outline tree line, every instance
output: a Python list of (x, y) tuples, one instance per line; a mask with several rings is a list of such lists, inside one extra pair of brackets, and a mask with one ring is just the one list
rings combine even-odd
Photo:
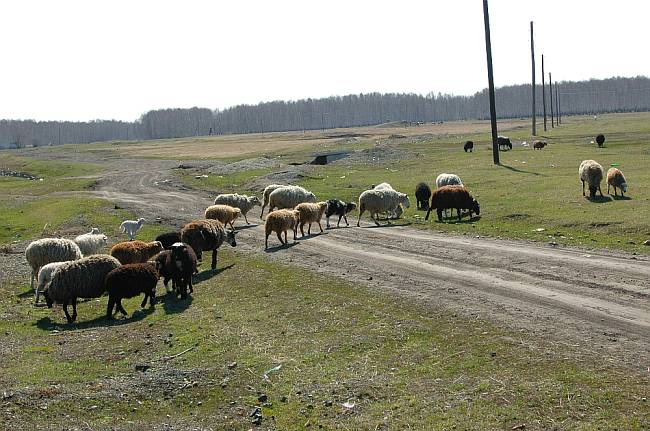
[[(489, 119), (488, 93), (486, 89), (472, 95), (461, 96), (431, 92), (427, 95), (390, 93), (386, 94), (374, 93), (301, 100), (264, 102), (256, 105), (240, 105), (221, 110), (202, 108), (151, 110), (134, 122), (99, 120), (85, 122), (17, 120), (0, 120), (0, 147), (9, 148), (116, 140), (142, 140), (223, 134), (307, 130), (372, 125), (390, 122), (405, 122), (412, 123), (480, 119)], [(577, 81), (565, 81), (557, 83), (562, 115), (621, 112), (650, 111), (650, 79), (642, 76), (629, 78), (619, 77), (599, 80)], [(499, 118), (529, 117), (532, 102), (531, 84), (503, 86), (496, 90), (497, 114)], [(542, 88), (540, 84), (536, 89), (537, 111), (542, 114)]]

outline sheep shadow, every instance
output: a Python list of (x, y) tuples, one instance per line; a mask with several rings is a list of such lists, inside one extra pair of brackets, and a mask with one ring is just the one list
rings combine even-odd
[(262, 224), (251, 223), (250, 224), (238, 226), (235, 227), (235, 230), (239, 231), (240, 230), (244, 230), (254, 228), (261, 225)]
[(435, 222), (437, 223), (454, 224), (470, 224), (480, 220), (482, 216), (476, 216), (469, 218), (465, 219), (464, 216), (459, 221), (457, 216), (451, 216), (449, 217), (443, 217), (442, 221), (439, 221), (436, 216)]
[(592, 203), (599, 203), (599, 204), (611, 202), (613, 201), (612, 197), (604, 195), (602, 196), (595, 196), (594, 198), (588, 197), (590, 196), (585, 197), (585, 199)]
[(169, 292), (164, 296), (158, 297), (158, 300), (162, 302), (162, 306), (165, 314), (178, 314), (184, 312), (190, 306), (193, 301), (192, 293), (191, 295), (189, 292), (187, 298), (182, 299), (176, 295), (175, 291), (171, 291), (173, 292)]
[(328, 233), (329, 232), (325, 231), (321, 233), (320, 232), (312, 234), (308, 234), (303, 236), (297, 237), (297, 241), (302, 241), (307, 240), (318, 237), (318, 236), (327, 235)]
[(613, 200), (632, 200), (632, 198), (628, 196), (622, 196), (614, 195), (610, 195), (610, 198)]
[(213, 270), (211, 269), (202, 271), (192, 277), (192, 282), (194, 286), (208, 280), (227, 270), (232, 268), (235, 264), (233, 263), (229, 265), (219, 268)]
[(412, 223), (410, 222), (405, 222), (407, 223), (402, 223), (398, 224), (392, 223), (376, 225), (364, 226), (361, 228), (369, 229), (380, 228), (403, 227), (412, 225)]
[(510, 166), (503, 164), (499, 164), (498, 166), (502, 167), (508, 170), (510, 170), (514, 172), (521, 173), (529, 174), (537, 176), (546, 176), (537, 172), (536, 172), (524, 170)]
[(298, 240), (294, 241), (296, 242), (289, 242), (288, 244), (284, 245), (278, 245), (274, 247), (268, 247), (270, 248), (264, 250), (266, 254), (267, 253), (275, 253), (282, 250), (291, 248), (299, 244)]
[[(34, 289), (30, 288), (28, 288), (25, 292), (19, 293), (15, 296), (22, 299), (30, 297), (35, 297), (35, 293)], [(41, 300), (43, 295), (41, 291)]]
[[(72, 323), (58, 323), (54, 321), (49, 317), (44, 317), (36, 321), (34, 325), (38, 328), (45, 331), (62, 330), (79, 330), (122, 325), (142, 320), (149, 315), (155, 312), (155, 307), (147, 307), (143, 309), (139, 308), (130, 312), (128, 316), (121, 318), (119, 311), (114, 319), (108, 320), (104, 314), (93, 319), (84, 321), (76, 321)], [(62, 310), (59, 311), (63, 314)]]

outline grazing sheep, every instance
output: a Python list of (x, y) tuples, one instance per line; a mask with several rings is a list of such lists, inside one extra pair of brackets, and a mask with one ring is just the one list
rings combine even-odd
[(371, 188), (373, 190), (394, 190), (392, 186), (388, 183), (386, 182), (384, 182), (377, 185), (372, 185)]
[[(65, 263), (54, 272), (49, 285), (43, 292), (48, 307), (51, 308), (54, 303), (62, 304), (68, 323), (75, 322), (77, 315), (76, 306), (78, 298), (96, 298), (102, 296), (105, 292), (105, 278), (110, 271), (121, 266), (120, 262), (112, 256), (104, 255), (94, 255), (74, 261)], [(68, 312), (69, 303), (73, 308), (72, 317)]]
[(342, 217), (345, 221), (347, 227), (349, 225), (346, 214), (356, 209), (357, 205), (358, 204), (351, 202), (349, 204), (337, 199), (331, 199), (327, 201), (327, 210), (325, 214), (326, 218), (326, 223), (328, 230), (330, 227), (330, 222), (329, 220), (332, 215), (338, 215), (339, 217), (337, 224), (338, 228)]
[(359, 198), (359, 215), (357, 223), (357, 226), (360, 226), (360, 218), (365, 211), (369, 211), (371, 217), (377, 226), (379, 226), (378, 218), (377, 218), (380, 213), (388, 212), (390, 214), (396, 210), (400, 204), (407, 208), (411, 205), (407, 195), (393, 190), (380, 190), (374, 189), (364, 191)]
[(30, 288), (34, 290), (34, 280), (40, 268), (45, 265), (52, 262), (71, 261), (82, 258), (82, 254), (77, 244), (72, 240), (60, 238), (44, 238), (31, 242), (28, 246), (25, 251), (26, 260), (32, 269)]
[[(296, 240), (297, 227), (300, 222), (300, 213), (298, 210), (288, 209), (281, 209), (279, 210), (273, 211), (268, 214), (265, 223), (265, 250), (268, 249), (268, 238), (272, 232), (276, 232), (278, 238), (283, 246), (288, 243), (287, 238), (287, 230), (293, 230), (293, 239)], [(284, 242), (281, 235), (281, 234), (284, 233)]]
[(137, 233), (142, 227), (146, 220), (144, 218), (140, 218), (136, 221), (132, 220), (126, 220), (121, 223), (120, 228), (121, 232), (127, 234), (130, 240), (134, 240)]
[(152, 308), (155, 303), (155, 291), (159, 276), (155, 266), (150, 263), (135, 263), (121, 266), (112, 270), (106, 275), (105, 282), (105, 286), (109, 296), (106, 315), (109, 320), (113, 318), (113, 310), (115, 307), (115, 312), (120, 311), (124, 316), (128, 315), (121, 302), (122, 298), (132, 298), (144, 293), (144, 299), (140, 306), (144, 308), (148, 299)]
[(195, 220), (185, 225), (181, 230), (181, 239), (183, 243), (190, 245), (195, 253), (198, 260), (202, 260), (202, 252), (212, 250), (212, 263), (211, 268), (216, 270), (218, 249), (225, 241), (233, 247), (237, 246), (235, 236), (237, 232), (233, 230), (226, 231), (223, 224), (217, 220), (207, 219), (203, 220)]
[[(403, 209), (399, 205), (392, 210), (387, 212), (385, 219), (388, 220), (395, 219), (399, 219), (403, 213)], [(371, 185), (372, 190), (395, 190), (388, 182), (384, 182), (377, 185)]]
[(463, 147), (465, 152), (471, 152), (473, 151), (474, 145), (473, 141), (466, 141), (466, 142)]
[(164, 267), (171, 275), (176, 293), (180, 295), (182, 299), (186, 299), (188, 287), (190, 293), (193, 293), (192, 278), (193, 274), (197, 273), (197, 258), (191, 246), (178, 242), (172, 246), (171, 250), (164, 263)]
[(604, 146), (605, 138), (603, 134), (600, 134), (596, 136), (595, 140), (599, 148)]
[(230, 224), (231, 229), (235, 229), (234, 228), (233, 222), (238, 218), (242, 211), (238, 208), (235, 208), (228, 205), (213, 205), (208, 207), (205, 211), (204, 215), (206, 219), (212, 219), (220, 221), (224, 225)]
[(455, 174), (441, 173), (436, 179), (436, 187), (439, 188), (446, 185), (463, 185), (463, 184), (459, 176)]
[(511, 150), (512, 148), (512, 144), (509, 137), (503, 136), (498, 136), (497, 138), (497, 142), (500, 150), (506, 151), (507, 150)]
[(617, 188), (621, 188), (621, 196), (624, 196), (624, 192), (627, 192), (627, 185), (626, 180), (621, 170), (617, 168), (612, 167), (607, 171), (608, 195), (610, 192), (610, 186), (613, 186), (616, 197), (617, 195)]
[(428, 201), (429, 201), (431, 194), (431, 189), (425, 182), (421, 182), (416, 185), (415, 193), (416, 201), (417, 201), (416, 208), (420, 210), (427, 210), (429, 205)]
[(308, 235), (310, 235), (310, 231), (312, 223), (318, 223), (319, 228), (321, 233), (323, 232), (321, 221), (323, 215), (327, 209), (328, 203), (326, 202), (319, 202), (317, 203), (302, 203), (296, 206), (295, 210), (299, 210), (300, 226), (301, 235), (305, 237), (303, 228), (305, 224), (309, 223), (308, 230)]
[(68, 261), (62, 262), (53, 262), (42, 266), (38, 272), (37, 279), (37, 286), (35, 290), (35, 303), (37, 304), (39, 300), (40, 294), (47, 286), (51, 280), (53, 272)]
[(163, 279), (163, 283), (168, 293), (170, 291), (168, 286), (169, 280), (172, 280), (172, 289), (175, 290), (175, 284), (172, 279), (172, 273), (171, 268), (166, 267), (166, 262), (168, 258), (171, 254), (171, 248), (164, 250), (156, 255), (152, 260), (152, 261), (159, 273), (159, 277)]
[(95, 254), (98, 254), (101, 249), (107, 246), (107, 239), (106, 235), (98, 233), (88, 233), (77, 236), (74, 241), (79, 247), (81, 251), (83, 256), (87, 256)]
[(173, 244), (177, 242), (181, 242), (180, 231), (174, 231), (172, 232), (168, 232), (158, 235), (155, 239), (155, 241), (160, 241), (162, 244), (165, 250), (169, 250)]
[(545, 141), (540, 140), (536, 140), (534, 141), (533, 142), (533, 148), (534, 150), (537, 149), (541, 150), (542, 149), (549, 144)]
[(285, 185), (275, 184), (271, 184), (264, 189), (263, 194), (263, 202), (261, 210), (260, 219), (263, 219), (263, 215), (264, 209), (269, 203), (269, 197), (272, 192), (279, 188), (287, 186)]
[(100, 233), (100, 232), (99, 228), (93, 227), (89, 233), (90, 234), (96, 234)]
[(284, 186), (273, 191), (269, 196), (269, 210), (272, 211), (276, 208), (281, 209), (291, 209), (301, 203), (307, 202), (316, 203), (316, 197), (314, 194), (299, 186)]
[(254, 206), (261, 206), (262, 204), (257, 196), (251, 196), (241, 195), (234, 193), (236, 194), (221, 194), (216, 197), (214, 202), (215, 206), (217, 204), (228, 205), (232, 207), (240, 209), (242, 215), (244, 216), (246, 224), (248, 225), (247, 214)]
[(461, 185), (447, 185), (436, 189), (432, 193), (430, 207), (424, 220), (428, 220), (431, 210), (436, 208), (437, 212), (438, 220), (442, 222), (442, 211), (446, 209), (456, 209), (459, 221), (461, 220), (461, 210), (465, 209), (469, 210), (469, 216), (472, 217), (472, 213), (476, 213), (476, 215), (480, 215), (480, 207), (478, 201), (472, 197), (467, 188)]
[(593, 160), (583, 160), (579, 167), (579, 177), (582, 183), (583, 191), (583, 196), (585, 196), (585, 181), (587, 182), (590, 193), (590, 198), (593, 199), (596, 195), (596, 191), (600, 192), (601, 198), (603, 195), (599, 185), (602, 180), (604, 175), (604, 170), (600, 164)]
[(162, 243), (159, 241), (146, 242), (137, 240), (133, 241), (121, 242), (114, 245), (110, 250), (109, 254), (119, 260), (121, 264), (144, 263), (160, 252), (164, 250)]

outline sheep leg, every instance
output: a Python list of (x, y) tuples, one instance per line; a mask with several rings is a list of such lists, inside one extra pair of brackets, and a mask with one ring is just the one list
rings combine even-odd
[[(327, 229), (330, 229), (331, 228), (330, 223), (330, 216), (326, 216), (326, 225)], [(340, 223), (340, 219), (339, 217), (339, 221)], [(337, 226), (338, 228), (338, 225)]]
[(231, 228), (231, 229), (235, 230), (233, 223), (233, 221), (229, 222), (229, 224)]
[(106, 319), (111, 320), (112, 318), (112, 313), (115, 301), (113, 297), (109, 296), (108, 304), (107, 306)]
[(598, 190), (602, 199), (603, 195), (601, 188), (599, 183), (598, 188)]
[(443, 210), (439, 208), (437, 210), (438, 221), (441, 222), (443, 221), (442, 216), (442, 212)]
[[(349, 227), (349, 224), (346, 216), (345, 214), (342, 216), (346, 223), (346, 227)], [(340, 224), (341, 217), (339, 217), (339, 222)], [(338, 228), (338, 223), (337, 226)]]
[(321, 222), (319, 219), (318, 223), (320, 230), (321, 233), (325, 232), (324, 231), (321, 224)]
[[(34, 289), (34, 285), (35, 275), (34, 269), (31, 274), (31, 280), (30, 289)], [(38, 289), (36, 289), (35, 292), (36, 297), (36, 301), (38, 301)]]
[(116, 306), (117, 304), (117, 308), (123, 316), (127, 316), (128, 314), (124, 308), (123, 307), (121, 302), (121, 298), (120, 297), (117, 301)]
[(379, 218), (379, 214), (377, 213), (371, 213), (371, 217), (377, 226), (380, 226), (380, 224), (378, 220)]
[(301, 236), (305, 236), (304, 232), (304, 228), (303, 230), (305, 223), (303, 222), (301, 222), (300, 225)]
[(585, 184), (584, 180), (581, 180), (582, 182), (583, 196), (585, 196)]
[(308, 226), (308, 235), (311, 235), (310, 231), (312, 223), (310, 222)]
[(428, 208), (427, 213), (425, 217), (425, 221), (428, 220), (430, 213), (432, 208), (430, 206), (429, 209)]
[(265, 250), (268, 249), (268, 240), (269, 234), (266, 234), (265, 241)]
[(266, 205), (265, 203), (262, 207), (260, 217), (261, 220), (263, 220), (263, 215), (264, 209)]
[[(611, 194), (610, 191), (610, 185), (608, 182), (607, 193), (610, 194)], [(616, 195), (616, 186), (614, 186), (615, 193)]]
[(282, 232), (276, 232), (278, 238), (282, 245), (285, 245), (284, 240), (282, 238)]
[(212, 264), (211, 266), (212, 270), (216, 269), (217, 265), (217, 249), (214, 249), (212, 253)]
[(287, 231), (286, 229), (284, 232), (284, 245), (287, 245), (288, 244)]
[(364, 208), (360, 206), (358, 219), (357, 223), (357, 227), (360, 227), (360, 219), (362, 215), (365, 211), (365, 208)]
[(141, 304), (141, 308), (144, 308), (146, 305), (147, 301), (149, 298), (149, 294), (147, 293), (145, 293), (144, 298)]
[(63, 305), (63, 307), (64, 313), (68, 322), (68, 323), (72, 323), (74, 320), (70, 315), (68, 311), (68, 304), (66, 301)]
[(250, 223), (248, 222), (246, 214), (243, 214), (243, 215), (245, 219), (246, 224), (249, 225)]
[(156, 303), (155, 288), (154, 288), (150, 294), (149, 298), (150, 300), (150, 307), (154, 307), (155, 303)]
[(460, 222), (462, 218), (461, 214), (461, 210), (460, 208), (456, 208), (458, 217), (458, 219)]

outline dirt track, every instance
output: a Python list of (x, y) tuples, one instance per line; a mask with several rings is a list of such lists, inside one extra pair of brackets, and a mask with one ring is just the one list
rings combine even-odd
[[(295, 246), (269, 249), (267, 257), (356, 282), (365, 283), (387, 293), (387, 301), (394, 295), (405, 295), (464, 315), (484, 318), (505, 324), (516, 330), (526, 330), (550, 340), (557, 345), (572, 345), (573, 350), (616, 362), (644, 371), (650, 367), (650, 267), (648, 257), (550, 247), (546, 245), (431, 233), (403, 227), (374, 227), (367, 218), (362, 223), (363, 228), (332, 229), (321, 235), (299, 240)], [(102, 178), (94, 194), (136, 211), (141, 216), (179, 226), (189, 219), (200, 217), (205, 207), (211, 203), (210, 196), (171, 182), (159, 183), (170, 178), (169, 170), (177, 164), (169, 161), (122, 160), (112, 167), (112, 174)], [(259, 225), (240, 230), (239, 247), (252, 252), (263, 253), (263, 228)], [(259, 207), (249, 213), (250, 222), (259, 222)], [(276, 246), (278, 240), (274, 235), (269, 241)]]

